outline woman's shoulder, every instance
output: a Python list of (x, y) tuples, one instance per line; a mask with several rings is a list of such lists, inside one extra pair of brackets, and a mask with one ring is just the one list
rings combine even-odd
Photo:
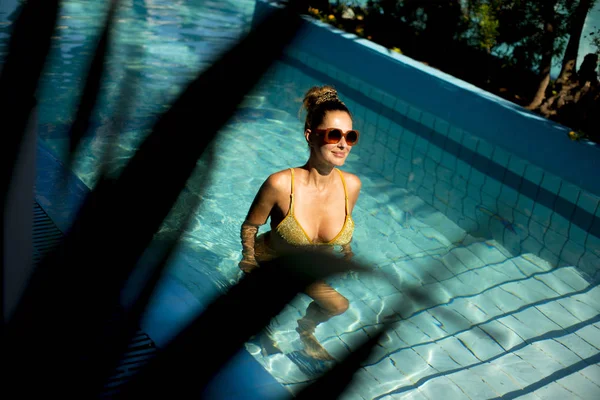
[(288, 192), (291, 184), (291, 173), (289, 168), (271, 174), (267, 178), (263, 184), (270, 189), (278, 192), (287, 190)]
[(342, 173), (348, 189), (351, 192), (356, 191), (360, 191), (360, 189), (362, 184), (360, 178), (356, 175), (349, 172), (339, 170), (342, 172)]

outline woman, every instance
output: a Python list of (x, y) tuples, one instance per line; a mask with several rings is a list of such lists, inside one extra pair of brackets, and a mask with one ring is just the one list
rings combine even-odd
[[(356, 175), (335, 168), (342, 166), (352, 148), (358, 141), (359, 133), (352, 129), (352, 120), (350, 112), (332, 86), (312, 87), (305, 95), (303, 105), (307, 112), (304, 129), (304, 135), (310, 150), (309, 160), (302, 166), (277, 172), (269, 176), (256, 195), (241, 229), (243, 258), (238, 265), (246, 273), (259, 266), (260, 262), (271, 258), (288, 250), (294, 250), (301, 246), (308, 246), (312, 249), (323, 248), (333, 249), (333, 245), (341, 245), (345, 258), (352, 258), (350, 244), (354, 227), (351, 213), (360, 193), (361, 183)], [(343, 314), (348, 308), (348, 300), (325, 282), (320, 281), (309, 286), (304, 292), (314, 300), (307, 307), (306, 315), (298, 321), (297, 330), (308, 354), (316, 359), (333, 359), (313, 336), (316, 326), (336, 315)], [(271, 230), (257, 238), (258, 227), (266, 223), (269, 217)]]

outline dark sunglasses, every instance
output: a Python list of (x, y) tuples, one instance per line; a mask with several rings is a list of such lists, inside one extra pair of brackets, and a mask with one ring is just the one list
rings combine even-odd
[(358, 141), (359, 136), (359, 132), (356, 130), (351, 130), (344, 132), (338, 128), (328, 128), (326, 129), (314, 129), (314, 132), (318, 135), (323, 135), (324, 133), (323, 139), (325, 143), (330, 144), (338, 144), (343, 137), (348, 145), (351, 146), (355, 145)]

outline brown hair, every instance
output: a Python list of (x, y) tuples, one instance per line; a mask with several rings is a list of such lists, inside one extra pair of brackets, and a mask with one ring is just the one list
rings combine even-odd
[(302, 106), (300, 112), (302, 109), (306, 109), (305, 129), (313, 129), (322, 123), (326, 113), (329, 111), (343, 111), (348, 113), (352, 117), (351, 113), (345, 104), (340, 100), (336, 89), (328, 85), (323, 86), (314, 86), (307, 91), (304, 97)]

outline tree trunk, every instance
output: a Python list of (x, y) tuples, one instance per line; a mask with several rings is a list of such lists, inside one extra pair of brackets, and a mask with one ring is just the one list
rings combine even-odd
[(569, 81), (576, 68), (576, 64), (578, 56), (578, 52), (580, 45), (580, 41), (587, 15), (596, 0), (580, 0), (575, 11), (571, 21), (571, 25), (569, 31), (569, 41), (563, 58), (561, 71), (557, 83), (561, 84)]
[(524, 108), (531, 110), (537, 109), (541, 105), (545, 98), (546, 90), (550, 81), (550, 75), (552, 64), (552, 60), (554, 52), (554, 45), (556, 34), (556, 29), (555, 22), (556, 16), (555, 7), (558, 0), (550, 0), (543, 12), (545, 21), (544, 28), (544, 36), (542, 44), (542, 59), (540, 65), (540, 82), (537, 90), (531, 103)]

